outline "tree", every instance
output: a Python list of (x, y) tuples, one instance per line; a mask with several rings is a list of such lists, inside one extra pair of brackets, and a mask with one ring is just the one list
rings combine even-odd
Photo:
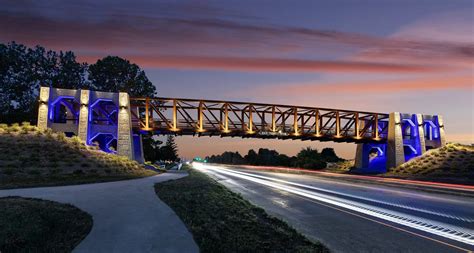
[(323, 159), (327, 162), (338, 162), (344, 160), (340, 158), (336, 155), (336, 154), (333, 148), (325, 148), (321, 151), (321, 155)]
[(175, 161), (179, 160), (178, 154), (178, 150), (177, 145), (175, 142), (174, 136), (170, 135), (167, 138), (166, 144), (160, 148), (161, 160)]
[(143, 135), (142, 140), (144, 157), (146, 161), (155, 162), (158, 160), (161, 160), (162, 155), (161, 152), (161, 146), (163, 142), (155, 138), (151, 135)]
[(243, 158), (247, 161), (247, 163), (254, 165), (256, 165), (258, 162), (258, 154), (252, 149), (250, 150), (249, 150), (247, 155)]
[(129, 95), (133, 97), (153, 97), (156, 93), (156, 89), (146, 76), (144, 71), (140, 69), (138, 65), (130, 63), (128, 60), (115, 56), (108, 56), (89, 66), (89, 81), (90, 79), (92, 89), (110, 92), (128, 92)]
[(326, 163), (322, 158), (320, 153), (319, 153), (317, 149), (313, 149), (309, 147), (305, 148), (304, 148), (297, 154), (296, 159), (295, 166), (298, 167), (309, 169), (321, 169), (326, 168), (327, 164)]
[(279, 153), (278, 152), (274, 150), (270, 150), (265, 148), (260, 148), (258, 152), (258, 159), (257, 164), (260, 165), (278, 165), (277, 162), (277, 157), (278, 159)]
[(89, 88), (89, 85), (85, 78), (87, 69), (87, 63), (79, 63), (76, 61), (76, 57), (73, 52), (67, 51), (69, 52), (60, 52), (58, 57), (59, 57), (57, 65), (57, 72), (53, 78), (53, 85), (55, 88), (78, 89), (85, 88)]
[(77, 63), (73, 52), (57, 53), (39, 46), (32, 48), (27, 48), (26, 46), (11, 42), (6, 45), (2, 44), (0, 46), (0, 120), (6, 122), (35, 121), (37, 114), (37, 97), (40, 86), (58, 87), (58, 81), (70, 80), (65, 84), (60, 84), (64, 88), (77, 88), (82, 87), (85, 83), (85, 66)]

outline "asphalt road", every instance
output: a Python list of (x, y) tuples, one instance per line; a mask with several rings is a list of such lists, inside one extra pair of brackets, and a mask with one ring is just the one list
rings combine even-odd
[(474, 250), (474, 198), (458, 195), (452, 195), (385, 185), (344, 181), (336, 178), (257, 171), (212, 165), (197, 164), (196, 168), (210, 175), (229, 188), (255, 204), (265, 209), (269, 213), (286, 221), (309, 238), (320, 241), (335, 252), (466, 252)]

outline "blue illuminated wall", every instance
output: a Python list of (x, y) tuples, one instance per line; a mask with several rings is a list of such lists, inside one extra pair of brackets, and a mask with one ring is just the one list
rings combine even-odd
[(418, 122), (417, 118), (415, 114), (401, 114), (402, 125), (403, 145), (404, 149), (405, 161), (408, 161), (413, 158), (421, 155), (422, 152), (420, 140), (420, 134), (418, 128)]

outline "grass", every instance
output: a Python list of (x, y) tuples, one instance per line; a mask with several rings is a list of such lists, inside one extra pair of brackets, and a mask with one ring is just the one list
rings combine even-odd
[(447, 182), (474, 184), (474, 146), (451, 143), (439, 148), (430, 150), (421, 156), (413, 159), (395, 168), (391, 168), (385, 176), (406, 178), (425, 179)]
[(155, 190), (158, 196), (176, 212), (186, 225), (193, 235), (202, 252), (329, 252), (321, 243), (313, 243), (284, 222), (267, 214), (264, 210), (253, 205), (237, 194), (229, 190), (204, 174), (188, 168), (189, 176), (181, 179), (155, 184)]
[(353, 160), (345, 160), (347, 161), (342, 161), (330, 164), (329, 163), (326, 169), (324, 169), (324, 171), (336, 173), (351, 173), (351, 170), (354, 168), (355, 164), (354, 165), (355, 161)]
[(0, 198), (0, 252), (4, 253), (13, 252), (69, 252), (82, 241), (91, 230), (93, 222), (92, 217), (88, 214), (69, 204), (62, 204), (50, 201), (35, 199), (12, 197)]
[(0, 124), (0, 188), (11, 188), (75, 184), (110, 181), (144, 177), (156, 174), (157, 173), (146, 169), (138, 163), (127, 158), (103, 152), (94, 146), (88, 146), (77, 137), (68, 138), (62, 133), (55, 133), (51, 129), (41, 130), (24, 122), (21, 126), (17, 124), (9, 125)]

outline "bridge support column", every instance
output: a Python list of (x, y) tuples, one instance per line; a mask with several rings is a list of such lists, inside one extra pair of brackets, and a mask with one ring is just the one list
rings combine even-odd
[(435, 116), (437, 122), (436, 123), (438, 127), (439, 131), (440, 148), (446, 145), (446, 139), (445, 135), (444, 124), (443, 119), (441, 115), (436, 115), (438, 116)]
[(418, 135), (417, 137), (419, 142), (420, 150), (420, 154), (418, 155), (421, 155), (426, 152), (426, 148), (425, 137), (424, 129), (423, 116), (420, 114), (416, 114), (416, 118), (417, 122), (416, 122), (418, 129)]
[(81, 90), (80, 93), (80, 109), (79, 113), (78, 132), (78, 137), (85, 142), (87, 142), (89, 125), (89, 109), (90, 91), (88, 90)]
[(400, 165), (404, 163), (405, 159), (403, 139), (401, 121), (401, 114), (397, 112), (392, 112), (389, 116), (389, 121), (387, 141), (387, 149), (386, 153), (387, 157), (387, 161), (386, 165), (387, 171)]
[(361, 169), (362, 168), (367, 168), (369, 164), (369, 154), (367, 148), (365, 148), (365, 145), (367, 144), (357, 144), (355, 160), (355, 168)]
[(126, 156), (130, 159), (134, 159), (133, 153), (132, 132), (131, 114), (130, 109), (129, 95), (123, 92), (119, 92), (119, 111), (118, 115), (117, 146), (117, 154), (119, 155)]
[(42, 130), (47, 129), (48, 127), (48, 118), (49, 108), (50, 88), (48, 87), (41, 87), (40, 89), (39, 100), (40, 104), (39, 105), (38, 114), (37, 127)]
[(145, 160), (144, 159), (143, 148), (142, 135), (138, 134), (134, 134), (133, 137), (133, 142), (134, 158), (137, 162), (142, 163), (144, 163)]

